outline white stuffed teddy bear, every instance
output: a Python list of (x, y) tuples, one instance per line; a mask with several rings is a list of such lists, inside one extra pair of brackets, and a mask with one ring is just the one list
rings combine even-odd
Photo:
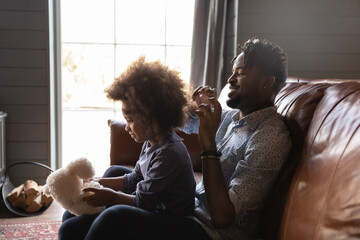
[(102, 188), (102, 185), (95, 181), (88, 181), (93, 178), (95, 174), (94, 168), (89, 160), (85, 158), (80, 158), (71, 162), (64, 168), (59, 169), (55, 171), (49, 175), (44, 186), (42, 190), (46, 195), (50, 195), (65, 209), (77, 216), (81, 215), (98, 213), (105, 209), (105, 207), (95, 207), (86, 203), (82, 198), (92, 194), (91, 192), (83, 192), (82, 189), (89, 187)]

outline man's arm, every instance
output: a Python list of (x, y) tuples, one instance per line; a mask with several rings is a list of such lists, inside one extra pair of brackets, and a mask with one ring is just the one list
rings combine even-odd
[[(228, 192), (228, 187), (225, 181), (220, 164), (219, 158), (209, 157), (203, 156), (202, 166), (203, 176), (203, 181), (208, 204), (209, 205), (212, 225), (217, 228), (224, 228), (232, 224), (235, 220), (235, 209), (230, 199)], [(199, 132), (199, 140), (203, 151), (211, 153), (217, 152), (215, 138), (219, 123), (220, 123), (222, 110), (219, 102), (214, 98), (208, 98), (213, 108), (212, 110), (209, 104), (200, 104), (197, 113), (200, 119)]]

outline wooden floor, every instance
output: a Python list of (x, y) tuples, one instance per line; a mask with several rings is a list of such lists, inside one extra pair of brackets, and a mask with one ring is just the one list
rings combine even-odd
[(0, 201), (0, 224), (9, 223), (22, 223), (26, 222), (43, 221), (61, 221), (62, 215), (64, 211), (64, 209), (55, 201), (52, 202), (48, 209), (43, 212), (42, 214), (35, 216), (27, 217), (23, 217), (19, 216), (7, 209), (7, 208), (2, 199)]

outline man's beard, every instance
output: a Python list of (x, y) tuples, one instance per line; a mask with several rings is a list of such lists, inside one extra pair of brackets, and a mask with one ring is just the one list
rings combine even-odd
[(237, 95), (233, 98), (232, 98), (227, 99), (226, 103), (228, 107), (229, 106), (231, 108), (235, 109), (239, 109), (240, 101), (240, 96)]

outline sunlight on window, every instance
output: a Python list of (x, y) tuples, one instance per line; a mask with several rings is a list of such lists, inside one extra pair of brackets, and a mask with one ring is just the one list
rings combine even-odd
[(84, 156), (89, 158), (94, 165), (98, 176), (109, 166), (110, 134), (107, 120), (113, 118), (121, 118), (121, 108), (119, 103), (115, 103), (107, 99), (104, 90), (113, 80), (117, 76), (124, 71), (129, 64), (143, 54), (147, 61), (159, 60), (179, 72), (185, 81), (189, 83), (194, 5), (194, 0), (61, 0), (61, 7), (62, 89), (62, 146), (63, 166), (73, 159)]
[(70, 109), (80, 107), (94, 107), (107, 108), (111, 109), (113, 105), (107, 99), (103, 89), (113, 81), (114, 75), (114, 53), (112, 45), (80, 44), (73, 44), (63, 43), (62, 46), (63, 58), (62, 81), (63, 107)]

